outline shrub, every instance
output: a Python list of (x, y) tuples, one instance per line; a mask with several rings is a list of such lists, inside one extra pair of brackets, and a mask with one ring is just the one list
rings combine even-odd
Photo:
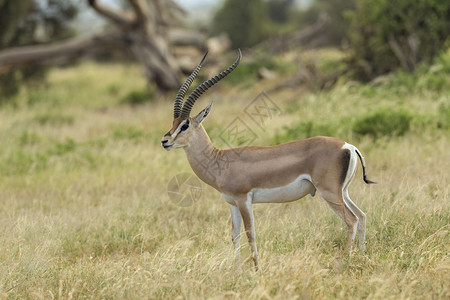
[(415, 1), (405, 0), (390, 1), (386, 0), (373, 1), (369, 0), (360, 0), (358, 4), (356, 10), (346, 13), (352, 23), (349, 33), (350, 44), (352, 49), (351, 53), (350, 64), (353, 68), (355, 77), (366, 79), (371, 79), (379, 75), (401, 68), (406, 71), (413, 71), (421, 61), (429, 62), (435, 56), (448, 44), (450, 33), (450, 1), (434, 0), (419, 0)]
[(51, 125), (56, 126), (67, 125), (71, 125), (75, 122), (75, 117), (71, 115), (62, 114), (48, 113), (41, 113), (34, 116), (33, 120), (41, 125)]
[(330, 123), (316, 123), (312, 121), (307, 121), (305, 122), (300, 122), (293, 124), (289, 126), (284, 126), (281, 133), (276, 133), (274, 140), (274, 144), (278, 144), (295, 140), (307, 138), (317, 136), (336, 136), (338, 126)]
[(438, 129), (442, 129), (446, 130), (450, 129), (450, 121), (449, 123), (450, 117), (450, 104), (446, 103), (448, 104), (441, 104), (439, 108), (439, 110), (437, 114), (433, 119), (436, 125), (434, 126)]
[(327, 0), (316, 0), (312, 2), (310, 7), (297, 13), (297, 22), (300, 28), (306, 26), (310, 26), (316, 22), (322, 14), (324, 14), (329, 17), (329, 21), (324, 25), (324, 29), (320, 36), (320, 45), (340, 46), (345, 39), (351, 22), (345, 16), (344, 12), (351, 9), (354, 9), (356, 5), (354, 0), (335, 0), (331, 1)]
[(362, 116), (355, 121), (353, 125), (353, 131), (358, 134), (363, 135), (368, 135), (377, 138), (384, 136), (400, 136), (408, 132), (413, 118), (411, 114), (404, 110), (395, 111), (388, 107), (384, 108), (381, 108), (375, 111)]
[(148, 133), (142, 129), (136, 127), (136, 126), (131, 125), (129, 126), (114, 126), (112, 129), (112, 135), (114, 139), (119, 140), (132, 140), (136, 141), (145, 138), (149, 137)]
[(77, 147), (77, 145), (76, 141), (71, 138), (65, 138), (67, 139), (63, 142), (56, 142), (54, 146), (54, 149), (50, 150), (49, 153), (50, 154), (61, 156), (71, 152), (74, 152)]
[(42, 153), (30, 153), (21, 149), (16, 151), (9, 153), (5, 158), (0, 161), (0, 167), (2, 171), (2, 175), (7, 176), (24, 174), (31, 173), (37, 173), (46, 169), (48, 165), (49, 159), (47, 155)]
[(226, 0), (214, 16), (213, 23), (213, 30), (212, 34), (219, 34), (223, 32), (227, 33), (231, 41), (233, 49), (234, 48), (251, 46), (267, 38), (268, 33), (268, 24), (269, 18), (266, 5), (263, 0), (250, 0), (246, 1), (236, 0)]
[(40, 142), (42, 139), (37, 133), (29, 131), (24, 131), (16, 138), (19, 145), (23, 147), (24, 146), (30, 145), (34, 145)]
[(139, 90), (134, 90), (125, 95), (122, 99), (121, 102), (126, 104), (137, 105), (147, 102), (151, 102), (154, 98), (155, 89), (151, 88), (147, 88), (149, 87)]
[(285, 74), (295, 73), (297, 67), (294, 65), (268, 57), (264, 55), (257, 55), (254, 59), (248, 62), (241, 62), (238, 69), (233, 73), (233, 76), (227, 77), (226, 82), (232, 84), (243, 84), (251, 82), (257, 78), (258, 72), (261, 68), (265, 68), (273, 71)]

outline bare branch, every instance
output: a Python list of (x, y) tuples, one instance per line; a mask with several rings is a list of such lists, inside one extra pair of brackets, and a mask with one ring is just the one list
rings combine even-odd
[(183, 15), (187, 15), (187, 13), (185, 9), (181, 7), (178, 3), (173, 0), (168, 0), (163, 3), (167, 4), (170, 8), (171, 9)]
[[(43, 65), (55, 65), (78, 58), (103, 52), (111, 48), (122, 50), (128, 48), (128, 43), (124, 36), (123, 32), (116, 30), (95, 34), (91, 36), (79, 38), (75, 38), (57, 43), (10, 48), (0, 51), (0, 75), (6, 74), (15, 70), (30, 66)], [(171, 45), (178, 46), (192, 46), (202, 50), (206, 46), (202, 43), (203, 37), (195, 32), (190, 32), (186, 30), (169, 34), (169, 41)], [(184, 63), (182, 61), (177, 61), (177, 66)], [(191, 64), (186, 72), (191, 73)]]
[(75, 59), (82, 56), (99, 53), (109, 47), (115, 47), (124, 48), (125, 44), (122, 33), (118, 31), (111, 31), (105, 33), (92, 35), (88, 37), (76, 38), (49, 45), (38, 45), (22, 47), (12, 48), (0, 51), (0, 75), (8, 73), (26, 66), (46, 65), (57, 64)]
[(100, 14), (110, 20), (122, 27), (130, 25), (130, 24), (133, 20), (133, 18), (128, 14), (126, 12), (114, 10), (102, 4), (99, 4), (98, 1), (94, 0), (88, 0), (89, 5), (94, 9)]
[(151, 18), (152, 17), (148, 14), (149, 10), (146, 1), (138, 0), (128, 0), (133, 10), (136, 17), (136, 20), (141, 23), (144, 23), (150, 20)]

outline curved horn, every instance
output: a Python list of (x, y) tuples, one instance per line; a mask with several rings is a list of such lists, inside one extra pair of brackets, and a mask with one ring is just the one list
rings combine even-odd
[(180, 117), (182, 119), (187, 119), (194, 104), (197, 99), (212, 86), (225, 77), (235, 69), (238, 65), (242, 56), (240, 48), (238, 50), (238, 57), (236, 61), (229, 68), (208, 80), (204, 82), (195, 89), (189, 96), (183, 105)]
[(182, 102), (185, 95), (190, 86), (197, 75), (202, 65), (202, 64), (206, 57), (208, 53), (208, 51), (207, 50), (201, 61), (181, 87), (176, 97), (174, 104), (174, 119), (179, 117), (180, 115)]

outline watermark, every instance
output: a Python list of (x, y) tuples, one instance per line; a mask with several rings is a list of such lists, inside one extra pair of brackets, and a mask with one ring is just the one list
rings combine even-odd
[(273, 119), (274, 116), (278, 116), (281, 114), (281, 110), (277, 104), (264, 92), (262, 92), (243, 110), (247, 115), (263, 132), (266, 128), (266, 121)]
[(260, 92), (243, 110), (244, 116), (238, 116), (231, 121), (219, 134), (219, 138), (227, 147), (231, 151), (231, 155), (212, 155), (206, 148), (200, 157), (196, 158), (197, 162), (205, 171), (210, 180), (214, 180), (216, 176), (220, 176), (229, 166), (246, 148), (246, 146), (251, 146), (259, 137), (257, 132), (266, 132), (267, 123), (275, 117), (281, 115), (282, 112), (280, 108), (265, 92)]
[[(231, 152), (224, 153), (223, 151), (215, 152), (209, 146), (204, 149), (199, 156), (194, 158), (196, 161), (196, 165), (203, 169), (204, 180), (208, 182), (215, 182), (217, 177), (222, 175), (239, 155), (245, 150), (246, 146), (251, 146), (259, 137), (257, 133), (265, 133), (268, 122), (276, 116), (281, 115), (281, 109), (265, 92), (261, 92), (243, 109), (244, 115), (235, 117), (220, 133), (218, 137), (228, 148)], [(193, 204), (201, 197), (202, 191), (202, 184), (198, 178), (193, 174), (185, 173), (181, 173), (172, 178), (167, 187), (169, 198), (174, 204), (183, 207), (187, 207)]]
[[(252, 144), (258, 137), (256, 133), (239, 117), (237, 117), (220, 133), (219, 137), (227, 146), (238, 154), (243, 150), (242, 146), (248, 146)], [(235, 148), (233, 147), (241, 146), (241, 148)]]
[(202, 189), (202, 184), (198, 178), (194, 174), (186, 173), (181, 173), (174, 176), (169, 182), (167, 187), (167, 191), (170, 201), (176, 205), (182, 207), (187, 207), (192, 205), (201, 198), (203, 187)]
[(219, 137), (229, 149), (232, 149), (237, 155), (245, 149), (244, 147), (252, 145), (255, 140), (259, 137), (256, 132), (261, 131), (265, 132), (268, 121), (281, 114), (281, 108), (264, 92), (259, 93), (244, 109), (245, 116), (241, 117), (239, 116), (231, 121), (220, 134)]

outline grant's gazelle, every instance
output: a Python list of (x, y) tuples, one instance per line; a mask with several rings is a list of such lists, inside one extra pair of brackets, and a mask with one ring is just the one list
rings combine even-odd
[(247, 235), (256, 269), (260, 269), (256, 244), (252, 203), (281, 203), (297, 200), (309, 194), (314, 195), (317, 190), (331, 208), (347, 224), (347, 247), (350, 251), (356, 234), (358, 233), (360, 250), (364, 253), (366, 216), (349, 197), (348, 188), (356, 170), (358, 158), (360, 159), (363, 171), (363, 179), (367, 184), (374, 183), (366, 178), (364, 158), (359, 150), (354, 146), (334, 137), (319, 136), (274, 146), (262, 147), (249, 146), (223, 150), (215, 148), (201, 123), (211, 111), (212, 103), (194, 117), (189, 116), (195, 102), (206, 90), (233, 71), (239, 64), (241, 57), (240, 49), (238, 59), (229, 68), (199, 85), (188, 97), (182, 106), (183, 99), (190, 85), (200, 69), (206, 55), (181, 87), (176, 97), (174, 105), (174, 117), (172, 127), (163, 137), (161, 143), (165, 150), (183, 148), (194, 172), (200, 179), (220, 192), (223, 198), (231, 207), (232, 229), (232, 239), (235, 247), (237, 264), (240, 265), (240, 244), (239, 240), (242, 220)]

